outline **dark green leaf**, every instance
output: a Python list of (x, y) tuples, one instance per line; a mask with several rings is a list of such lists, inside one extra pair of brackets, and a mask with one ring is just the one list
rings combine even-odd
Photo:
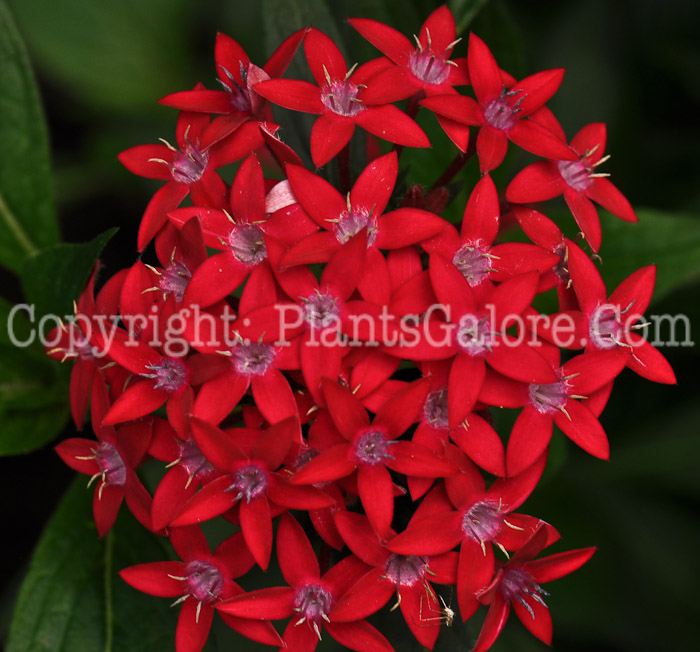
[(44, 315), (54, 315), (62, 318), (73, 314), (72, 302), (77, 300), (85, 285), (95, 262), (105, 246), (118, 229), (113, 227), (86, 244), (60, 244), (39, 253), (26, 261), (21, 270), (21, 278), (26, 300), (35, 307), (37, 319)]
[(0, 264), (16, 272), (28, 255), (60, 241), (54, 207), (45, 122), (35, 82), (24, 45), (6, 3), (2, 1), (0, 5), (0, 139), (3, 155), (0, 159)]
[(94, 0), (88, 3), (83, 0), (11, 0), (11, 4), (37, 64), (57, 83), (64, 84), (80, 95), (84, 102), (111, 110), (132, 111), (156, 106), (155, 99), (165, 94), (192, 86), (188, 63), (188, 47), (193, 40), (188, 34), (187, 4), (181, 0), (123, 0), (119, 2), (108, 0)]
[(626, 223), (602, 211), (603, 244), (600, 251), (603, 261), (601, 271), (610, 292), (622, 280), (641, 267), (651, 264), (657, 265), (657, 278), (653, 300), (658, 301), (675, 289), (689, 284), (700, 279), (700, 221), (695, 216), (673, 213), (667, 213), (650, 209), (637, 210), (639, 222), (635, 224)]
[(5, 326), (0, 333), (0, 420), (3, 424), (0, 434), (0, 455), (25, 453), (40, 447), (58, 435), (64, 427), (67, 417), (67, 391), (63, 370), (47, 357), (24, 310), (14, 308), (7, 302), (0, 300), (0, 319)]
[(134, 564), (168, 559), (168, 551), (160, 538), (145, 530), (127, 513), (121, 515), (113, 531), (103, 539), (98, 538), (91, 516), (92, 491), (85, 488), (85, 478), (76, 479), (48, 524), (35, 550), (28, 573), (21, 587), (10, 629), (6, 650), (10, 652), (49, 652), (106, 651), (151, 652), (155, 650), (173, 650), (177, 612), (168, 608), (168, 601), (139, 593), (125, 584), (117, 575), (119, 569)]
[(453, 14), (456, 22), (458, 35), (462, 34), (474, 19), (479, 12), (489, 0), (451, 0), (447, 3)]

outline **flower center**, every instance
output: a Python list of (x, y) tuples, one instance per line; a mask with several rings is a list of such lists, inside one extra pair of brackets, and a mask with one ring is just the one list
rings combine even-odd
[(430, 49), (421, 51), (417, 49), (411, 54), (408, 66), (411, 72), (419, 79), (428, 84), (441, 84), (446, 81), (450, 73), (450, 65), (446, 63), (445, 57), (435, 53)]
[(103, 483), (107, 485), (122, 486), (126, 483), (127, 470), (124, 462), (116, 447), (111, 444), (106, 442), (101, 442), (95, 451), (95, 460), (100, 470)]
[(177, 302), (181, 303), (183, 299), (186, 288), (192, 276), (191, 272), (183, 262), (173, 260), (162, 272), (159, 278), (159, 286), (165, 292), (170, 292), (174, 293)]
[(192, 438), (183, 442), (178, 442), (179, 448), (179, 462), (190, 477), (200, 476), (199, 477), (205, 476), (212, 472), (214, 468), (203, 455)]
[(576, 191), (583, 192), (592, 184), (592, 180), (589, 175), (590, 171), (581, 160), (576, 161), (558, 161), (556, 164), (559, 172), (566, 183)]
[(554, 253), (559, 256), (559, 260), (553, 267), (554, 272), (561, 284), (568, 286), (571, 279), (568, 267), (568, 253), (566, 245), (562, 243), (554, 249)]
[(487, 124), (496, 129), (503, 130), (507, 130), (513, 127), (517, 121), (517, 106), (512, 105), (506, 100), (505, 95), (497, 99), (491, 100), (484, 109), (484, 118)]
[(506, 570), (501, 581), (500, 590), (505, 600), (509, 602), (516, 600), (522, 604), (527, 610), (533, 619), (536, 617), (532, 608), (525, 599), (525, 596), (529, 596), (544, 607), (548, 607), (540, 595), (549, 595), (548, 592), (541, 588), (534, 580), (531, 574), (522, 568), (515, 568)]
[(447, 388), (443, 387), (430, 393), (426, 399), (423, 410), (425, 421), (434, 428), (439, 429), (448, 428), (449, 424), (448, 415)]
[(383, 464), (385, 459), (394, 459), (389, 453), (389, 447), (392, 442), (387, 441), (383, 433), (376, 431), (371, 431), (363, 434), (355, 441), (354, 448), (355, 456), (358, 462), (371, 465)]
[(387, 559), (385, 574), (386, 578), (398, 585), (407, 586), (412, 586), (418, 582), (422, 582), (428, 566), (428, 561), (426, 557), (413, 555), (409, 556), (400, 555), (394, 553)]
[(243, 375), (262, 375), (266, 373), (272, 364), (275, 358), (275, 349), (270, 345), (265, 343), (255, 342), (250, 343), (241, 343), (234, 347), (232, 351), (234, 368), (239, 373)]
[(340, 81), (334, 80), (323, 86), (321, 90), (321, 98), (322, 102), (327, 109), (339, 115), (349, 117), (353, 117), (362, 112), (365, 108), (362, 102), (358, 97), (359, 87), (348, 80)]
[(340, 311), (338, 307), (336, 298), (329, 294), (323, 294), (318, 292), (303, 300), (304, 318), (312, 329), (323, 329), (339, 324)]
[(232, 251), (234, 257), (242, 263), (253, 266), (258, 264), (268, 257), (262, 229), (252, 224), (242, 223), (236, 225), (234, 229), (230, 233), (228, 237), (228, 243)]
[(620, 311), (618, 306), (607, 304), (599, 306), (591, 315), (589, 322), (589, 333), (591, 343), (598, 349), (612, 349), (618, 347), (622, 341), (624, 330), (620, 318)]
[(187, 382), (188, 374), (185, 365), (180, 361), (176, 359), (163, 359), (162, 362), (152, 365), (147, 365), (147, 368), (153, 371), (153, 373), (147, 374), (141, 374), (141, 376), (155, 380), (154, 389), (162, 388), (167, 392), (172, 393), (181, 389)]
[(464, 515), (462, 521), (462, 528), (464, 535), (480, 543), (495, 541), (503, 522), (503, 517), (498, 505), (490, 501), (480, 501), (472, 506)]
[(568, 387), (566, 381), (561, 380), (554, 383), (546, 384), (530, 384), (528, 392), (531, 404), (542, 414), (552, 414), (563, 408), (568, 399)]
[[(234, 76), (224, 67), (219, 66), (231, 83), (227, 84), (220, 80), (218, 81), (228, 95), (229, 101), (231, 106), (234, 111), (238, 111), (247, 112), (251, 111), (251, 106), (250, 95), (247, 89), (238, 84)], [(241, 78), (245, 86), (247, 81), (248, 69), (246, 65), (241, 61), (239, 61)]]
[(457, 344), (470, 356), (482, 356), (491, 351), (493, 343), (493, 337), (490, 324), (487, 316), (480, 319), (475, 314), (466, 314), (461, 317), (458, 326), (456, 333)]
[(295, 591), (293, 610), (298, 613), (300, 617), (296, 625), (306, 622), (311, 623), (320, 639), (320, 633), (318, 629), (319, 622), (323, 619), (329, 622), (328, 615), (331, 609), (333, 600), (330, 591), (322, 586), (315, 584), (306, 584)]
[(265, 494), (268, 484), (268, 479), (266, 471), (259, 466), (254, 464), (250, 464), (239, 469), (233, 476), (233, 483), (224, 491), (238, 491), (233, 500), (245, 498), (248, 503), (253, 499)]
[(185, 569), (187, 588), (187, 593), (201, 603), (207, 604), (213, 602), (217, 599), (223, 588), (224, 580), (222, 575), (218, 568), (209, 562), (201, 561), (192, 561), (187, 564)]
[(367, 245), (370, 246), (376, 241), (377, 225), (370, 211), (363, 207), (359, 207), (343, 212), (336, 221), (335, 228), (335, 236), (340, 243), (344, 244), (361, 231), (362, 229), (367, 228)]
[(178, 152), (170, 168), (171, 174), (174, 180), (181, 183), (190, 184), (197, 182), (201, 179), (208, 162), (209, 158), (208, 152), (200, 150), (191, 143), (187, 143), (182, 151)]
[(493, 257), (489, 252), (491, 248), (481, 245), (477, 242), (464, 244), (455, 254), (452, 262), (463, 275), (471, 287), (475, 287), (482, 283), (494, 269), (491, 266), (491, 260)]

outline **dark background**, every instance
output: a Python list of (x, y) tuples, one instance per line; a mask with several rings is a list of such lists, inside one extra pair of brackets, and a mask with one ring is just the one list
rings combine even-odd
[[(564, 652), (588, 649), (609, 652), (696, 649), (698, 638), (700, 565), (698, 561), (700, 474), (698, 348), (664, 349), (678, 376), (678, 387), (659, 387), (627, 372), (619, 380), (602, 420), (611, 441), (611, 464), (589, 458), (559, 437), (555, 447), (559, 467), (526, 504), (527, 511), (552, 522), (564, 536), (560, 549), (596, 545), (600, 548), (591, 562), (576, 574), (549, 586), (555, 630), (554, 649)], [(256, 63), (263, 63), (272, 51), (262, 31), (271, 19), (257, 3), (156, 0), (113, 2), (15, 0), (11, 3), (34, 62), (50, 128), (56, 192), (63, 236), (69, 242), (84, 242), (116, 224), (121, 230), (104, 253), (104, 279), (136, 260), (135, 230), (146, 203), (157, 184), (129, 175), (115, 159), (118, 151), (162, 137), (172, 140), (176, 113), (156, 104), (157, 98), (200, 81), (214, 88), (213, 44), (217, 30), (236, 38)], [(608, 123), (607, 170), (634, 206), (700, 218), (700, 2), (677, 0), (662, 3), (649, 0), (509, 1), (487, 1), (471, 27), (489, 44), (502, 67), (519, 77), (547, 68), (564, 67), (567, 72), (561, 89), (549, 104), (570, 136), (594, 120)], [(11, 601), (42, 527), (73, 475), (48, 447), (32, 455), (3, 460), (0, 477), (5, 523), (2, 548), (8, 580), (3, 595), (2, 631), (6, 628)], [(348, 1), (332, 2), (332, 15), (372, 17), (388, 23), (406, 34), (416, 31), (436, 2)], [(698, 314), (700, 260), (695, 260), (695, 274), (651, 308), (656, 312)], [(546, 650), (514, 622), (493, 650)], [(375, 54), (345, 23), (336, 23), (337, 31), (361, 61)], [(3, 278), (4, 296), (17, 301), (21, 296), (14, 278)], [(653, 254), (643, 264), (656, 263)]]

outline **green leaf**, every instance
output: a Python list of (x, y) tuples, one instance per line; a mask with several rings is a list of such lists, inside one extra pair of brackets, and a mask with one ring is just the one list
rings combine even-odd
[(601, 271), (609, 291), (615, 288), (622, 280), (641, 267), (651, 264), (657, 265), (657, 272), (654, 301), (658, 301), (676, 289), (700, 279), (700, 220), (695, 216), (678, 213), (670, 213), (649, 209), (637, 210), (639, 222), (635, 224), (626, 223), (600, 210), (603, 232), (603, 244), (600, 251), (603, 261)]
[(34, 78), (24, 45), (6, 3), (0, 0), (0, 139), (3, 155), (0, 159), (0, 264), (17, 273), (25, 258), (42, 248), (55, 244), (60, 238), (55, 214), (45, 122)]
[(3, 426), (0, 432), (0, 455), (9, 455), (29, 452), (42, 446), (53, 439), (62, 431), (68, 416), (67, 404), (68, 398), (64, 369), (48, 358), (43, 348), (39, 343), (35, 330), (22, 309), (15, 309), (7, 302), (0, 299), (0, 320), (5, 326), (0, 332), (0, 420)]
[(479, 12), (489, 0), (449, 0), (447, 4), (454, 15), (457, 27), (457, 34), (459, 35), (463, 33), (465, 29), (469, 26)]
[(155, 650), (173, 650), (177, 612), (169, 609), (168, 601), (141, 594), (125, 584), (117, 575), (118, 570), (130, 565), (168, 559), (169, 553), (162, 539), (145, 530), (124, 510), (112, 532), (103, 539), (98, 538), (91, 515), (92, 491), (85, 489), (85, 478), (76, 479), (47, 525), (34, 552), (29, 570), (21, 587), (9, 633), (6, 652), (48, 652), (105, 651), (151, 652)]
[(60, 0), (10, 0), (20, 28), (25, 35), (35, 61), (56, 84), (65, 85), (90, 105), (104, 109), (120, 111), (141, 111), (156, 106), (154, 99), (167, 93), (191, 87), (190, 67), (192, 38), (187, 4), (182, 0), (123, 0), (116, 2), (109, 0)]
[(86, 244), (60, 244), (45, 250), (28, 259), (22, 267), (21, 280), (27, 302), (35, 306), (37, 318), (43, 315), (68, 316), (73, 314), (72, 301), (77, 300), (85, 285), (95, 262), (105, 246), (118, 229), (113, 227)]

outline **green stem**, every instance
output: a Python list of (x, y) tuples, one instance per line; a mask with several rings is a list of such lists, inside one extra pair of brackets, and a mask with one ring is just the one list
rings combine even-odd
[(113, 531), (110, 530), (105, 537), (105, 566), (104, 575), (105, 597), (105, 643), (104, 652), (112, 652), (113, 634), (113, 598), (112, 594), (113, 554), (114, 540)]
[(20, 245), (28, 255), (32, 255), (38, 252), (38, 248), (32, 242), (7, 204), (3, 196), (0, 193), (0, 214)]

